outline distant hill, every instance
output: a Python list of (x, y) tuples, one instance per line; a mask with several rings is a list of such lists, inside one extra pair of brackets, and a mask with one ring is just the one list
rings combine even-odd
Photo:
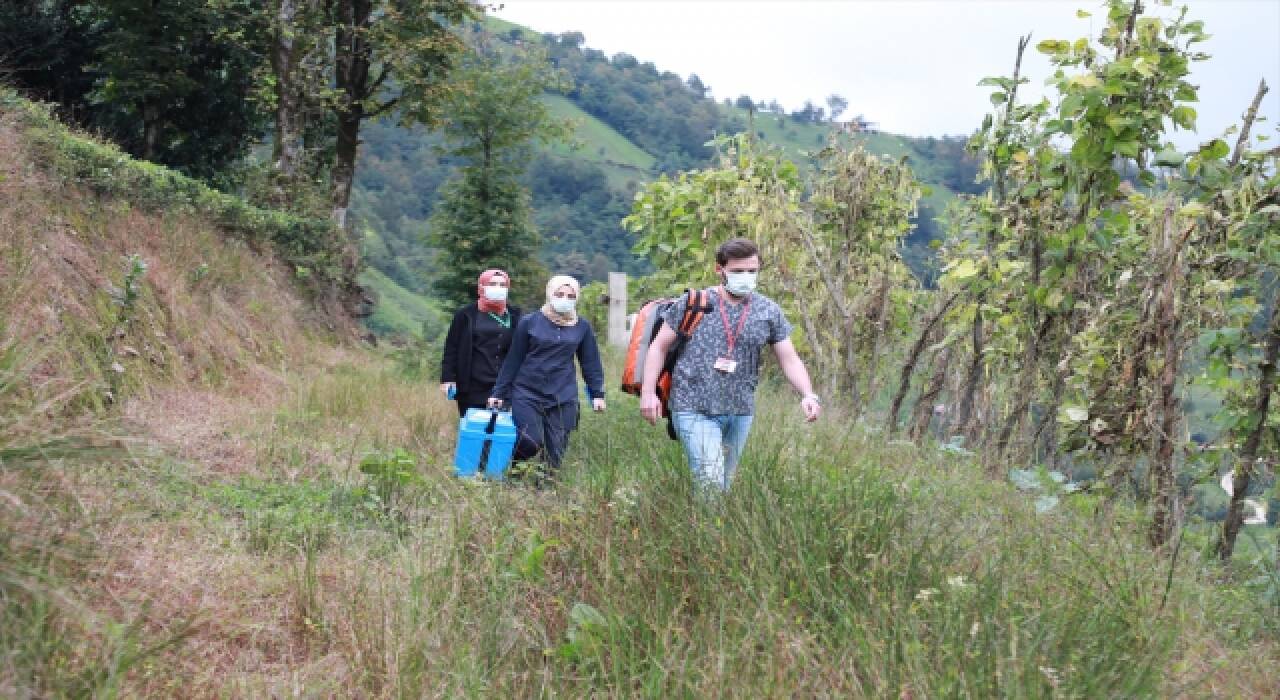
[[(807, 115), (756, 110), (712, 98), (694, 75), (686, 79), (622, 52), (612, 56), (588, 47), (582, 33), (544, 34), (495, 18), (486, 18), (484, 28), (500, 40), (516, 44), (536, 43), (546, 50), (552, 63), (567, 74), (572, 87), (545, 98), (554, 113), (574, 124), (572, 143), (543, 147), (533, 156), (528, 175), (535, 220), (544, 237), (542, 257), (551, 268), (577, 275), (586, 282), (603, 278), (610, 269), (644, 274), (649, 263), (630, 254), (634, 238), (618, 223), (629, 211), (636, 190), (659, 175), (706, 166), (714, 155), (707, 143), (717, 134), (754, 130), (759, 139), (779, 147), (800, 165), (826, 141), (834, 124)], [(404, 290), (423, 294), (432, 279), (435, 261), (422, 240), (438, 189), (457, 165), (438, 155), (438, 136), (421, 129), (406, 129), (387, 122), (367, 127), (352, 207), (365, 234), (365, 252), (370, 265), (382, 274), (374, 286), (388, 296), (404, 301)], [(979, 191), (973, 181), (977, 166), (964, 156), (963, 138), (914, 139), (887, 133), (858, 133), (870, 151), (907, 160), (929, 189), (905, 255), (920, 276), (929, 277), (930, 241), (940, 235), (934, 219), (960, 191)], [(390, 315), (415, 321), (401, 326), (380, 316), (379, 331), (421, 332), (422, 313)]]

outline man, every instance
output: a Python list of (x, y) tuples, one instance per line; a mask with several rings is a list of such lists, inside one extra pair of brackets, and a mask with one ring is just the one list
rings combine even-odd
[[(822, 410), (818, 396), (813, 393), (810, 378), (789, 337), (792, 328), (776, 302), (754, 291), (761, 264), (758, 246), (748, 239), (736, 238), (723, 243), (716, 251), (716, 272), (722, 282), (708, 293), (711, 307), (685, 345), (673, 371), (669, 405), (675, 430), (684, 448), (696, 480), (727, 491), (749, 432), (754, 412), (754, 396), (759, 377), (760, 355), (765, 344), (771, 345), (786, 378), (802, 397), (800, 404), (807, 422), (818, 419)], [(643, 417), (653, 424), (662, 416), (662, 406), (654, 388), (668, 351), (677, 338), (674, 328), (678, 327), (687, 300), (683, 298), (663, 315), (663, 324), (651, 344), (645, 360), (640, 404)]]

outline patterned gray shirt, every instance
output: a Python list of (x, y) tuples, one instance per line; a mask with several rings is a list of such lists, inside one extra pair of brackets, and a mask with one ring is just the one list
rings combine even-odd
[[(753, 415), (755, 390), (758, 383), (761, 353), (766, 344), (774, 344), (788, 338), (792, 329), (778, 304), (761, 294), (753, 293), (745, 303), (725, 303), (714, 287), (709, 292), (712, 310), (702, 318), (683, 350), (674, 368), (669, 406), (672, 411), (693, 412), (709, 415)], [(727, 334), (721, 312), (722, 304), (726, 313), (730, 333), (737, 331), (744, 307), (748, 314), (735, 341), (732, 359), (738, 363), (732, 373), (715, 369), (716, 359), (729, 356)], [(663, 316), (663, 322), (672, 328), (677, 328), (686, 304), (686, 297), (682, 296)]]

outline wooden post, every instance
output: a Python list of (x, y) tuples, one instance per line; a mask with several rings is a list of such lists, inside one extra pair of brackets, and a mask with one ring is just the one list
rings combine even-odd
[(626, 273), (609, 272), (608, 277), (608, 344), (619, 347), (626, 347), (629, 341), (627, 323), (627, 277)]

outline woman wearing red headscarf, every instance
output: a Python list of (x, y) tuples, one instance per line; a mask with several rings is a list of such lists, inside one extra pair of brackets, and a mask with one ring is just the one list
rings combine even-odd
[(477, 286), (477, 301), (461, 308), (455, 313), (445, 341), (441, 366), (441, 390), (447, 397), (454, 393), (460, 417), (470, 408), (485, 408), (486, 404), (512, 342), (513, 330), (520, 318), (520, 310), (506, 302), (511, 280), (505, 271), (490, 268), (480, 275)]

